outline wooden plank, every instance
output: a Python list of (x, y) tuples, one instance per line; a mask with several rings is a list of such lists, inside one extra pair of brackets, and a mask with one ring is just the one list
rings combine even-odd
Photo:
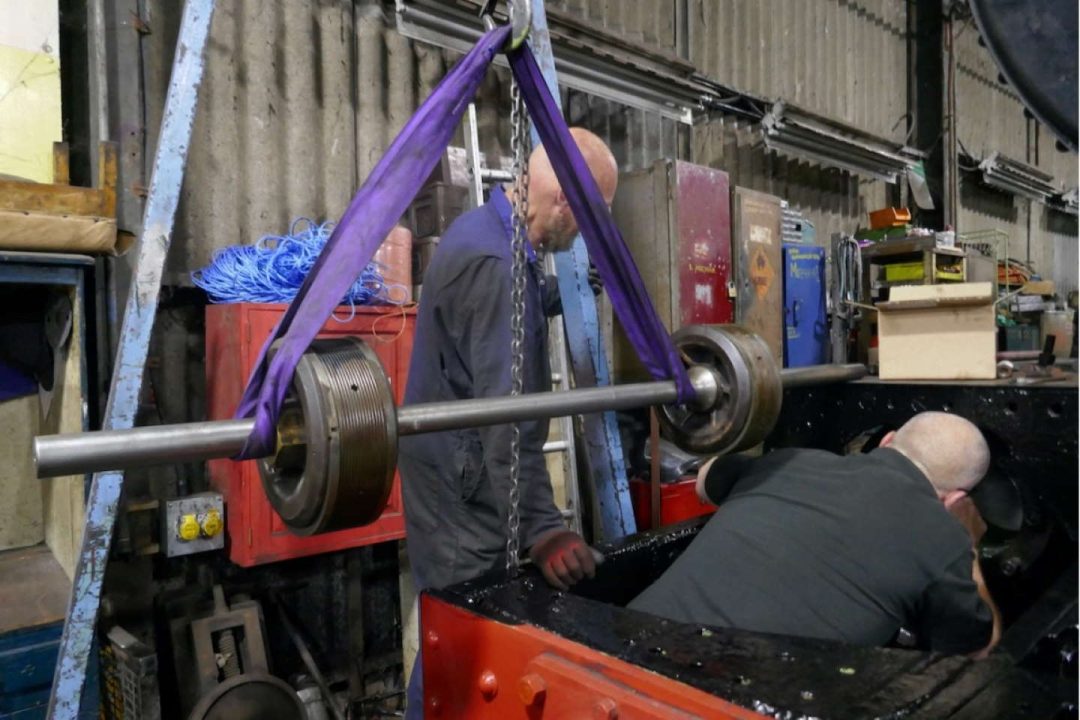
[(56, 142), (53, 148), (53, 184), (0, 179), (0, 210), (43, 212), (62, 215), (74, 215), (115, 218), (116, 212), (118, 149), (117, 144), (112, 142), (100, 142), (99, 147), (98, 188), (85, 188), (70, 185), (70, 161), (67, 143)]
[(63, 621), (70, 587), (70, 582), (59, 564), (45, 545), (37, 545), (32, 547), (0, 552), (0, 605), (4, 610), (0, 615), (0, 634), (20, 629), (36, 627)]
[(118, 145), (113, 142), (100, 142), (99, 147), (99, 173), (97, 181), (97, 185), (100, 192), (100, 206), (97, 214), (111, 219), (116, 217), (118, 167)]
[(52, 251), (86, 254), (117, 254), (120, 241), (116, 227), (116, 221), (110, 218), (53, 214), (0, 209), (0, 249), (35, 252)]
[(90, 216), (97, 216), (101, 214), (102, 204), (102, 194), (99, 190), (66, 185), (42, 184), (0, 179), (0, 210), (29, 211)]
[(64, 185), (70, 184), (70, 161), (68, 144), (63, 142), (53, 142), (53, 184)]
[(893, 312), (943, 307), (960, 307), (986, 305), (991, 303), (990, 299), (983, 297), (957, 297), (955, 298), (929, 298), (921, 300), (888, 301), (877, 303), (874, 307), (881, 311), (889, 311)]

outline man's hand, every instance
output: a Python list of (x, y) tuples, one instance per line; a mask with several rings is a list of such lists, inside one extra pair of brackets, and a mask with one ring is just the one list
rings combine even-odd
[(988, 528), (970, 497), (964, 497), (950, 505), (948, 510), (963, 526), (971, 536), (973, 545), (978, 545)]
[(588, 272), (588, 282), (592, 291), (595, 296), (599, 296), (603, 291), (604, 287), (603, 282), (596, 267), (590, 261)]
[(990, 641), (986, 647), (972, 654), (973, 659), (983, 659), (987, 657), (1000, 640), (1002, 632), (1002, 621), (1000, 612), (990, 594), (982, 574), (977, 556), (973, 564), (973, 580), (976, 584), (979, 595), (991, 611), (992, 619), (992, 629)]
[(596, 564), (592, 550), (578, 534), (568, 530), (556, 529), (541, 536), (529, 551), (530, 558), (540, 569), (547, 582), (560, 590), (565, 590), (585, 577), (594, 578)]

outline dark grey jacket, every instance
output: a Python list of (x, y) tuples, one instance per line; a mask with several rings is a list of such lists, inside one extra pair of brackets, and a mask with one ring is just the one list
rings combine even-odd
[[(404, 404), (503, 396), (510, 394), (510, 294), (511, 262), (508, 199), (497, 190), (488, 203), (461, 216), (445, 233), (425, 274)], [(400, 441), (399, 464), (403, 484), (409, 557), (418, 589), (445, 587), (504, 565), (507, 528), (511, 426), (500, 426), (403, 437)], [(564, 525), (555, 505), (542, 447), (548, 435), (548, 421), (521, 422), (520, 540), (526, 550), (540, 534)], [(546, 280), (534, 260), (527, 270), (524, 363), (525, 393), (551, 390), (544, 302)]]

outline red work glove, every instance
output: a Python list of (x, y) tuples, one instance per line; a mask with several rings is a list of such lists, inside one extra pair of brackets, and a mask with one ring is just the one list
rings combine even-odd
[(584, 577), (594, 578), (596, 564), (592, 550), (578, 534), (568, 530), (556, 529), (541, 536), (529, 551), (530, 558), (538, 566), (547, 582), (557, 588), (564, 591)]

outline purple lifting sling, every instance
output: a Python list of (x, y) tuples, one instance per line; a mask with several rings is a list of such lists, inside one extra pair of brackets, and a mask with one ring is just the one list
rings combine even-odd
[[(236, 413), (237, 417), (255, 417), (255, 427), (240, 457), (259, 457), (272, 453), (278, 416), (300, 358), (431, 173), (450, 140), (495, 55), (506, 45), (510, 30), (502, 26), (485, 34), (470, 52), (447, 75), (401, 131), (353, 199), (312, 270), (261, 353)], [(693, 392), (686, 371), (644, 288), (641, 278), (586, 164), (546, 86), (530, 49), (524, 44), (510, 55), (510, 64), (532, 118), (607, 291), (614, 311), (637, 353), (654, 379), (674, 379), (682, 401), (692, 398)], [(265, 361), (271, 344), (281, 339), (272, 361)]]

